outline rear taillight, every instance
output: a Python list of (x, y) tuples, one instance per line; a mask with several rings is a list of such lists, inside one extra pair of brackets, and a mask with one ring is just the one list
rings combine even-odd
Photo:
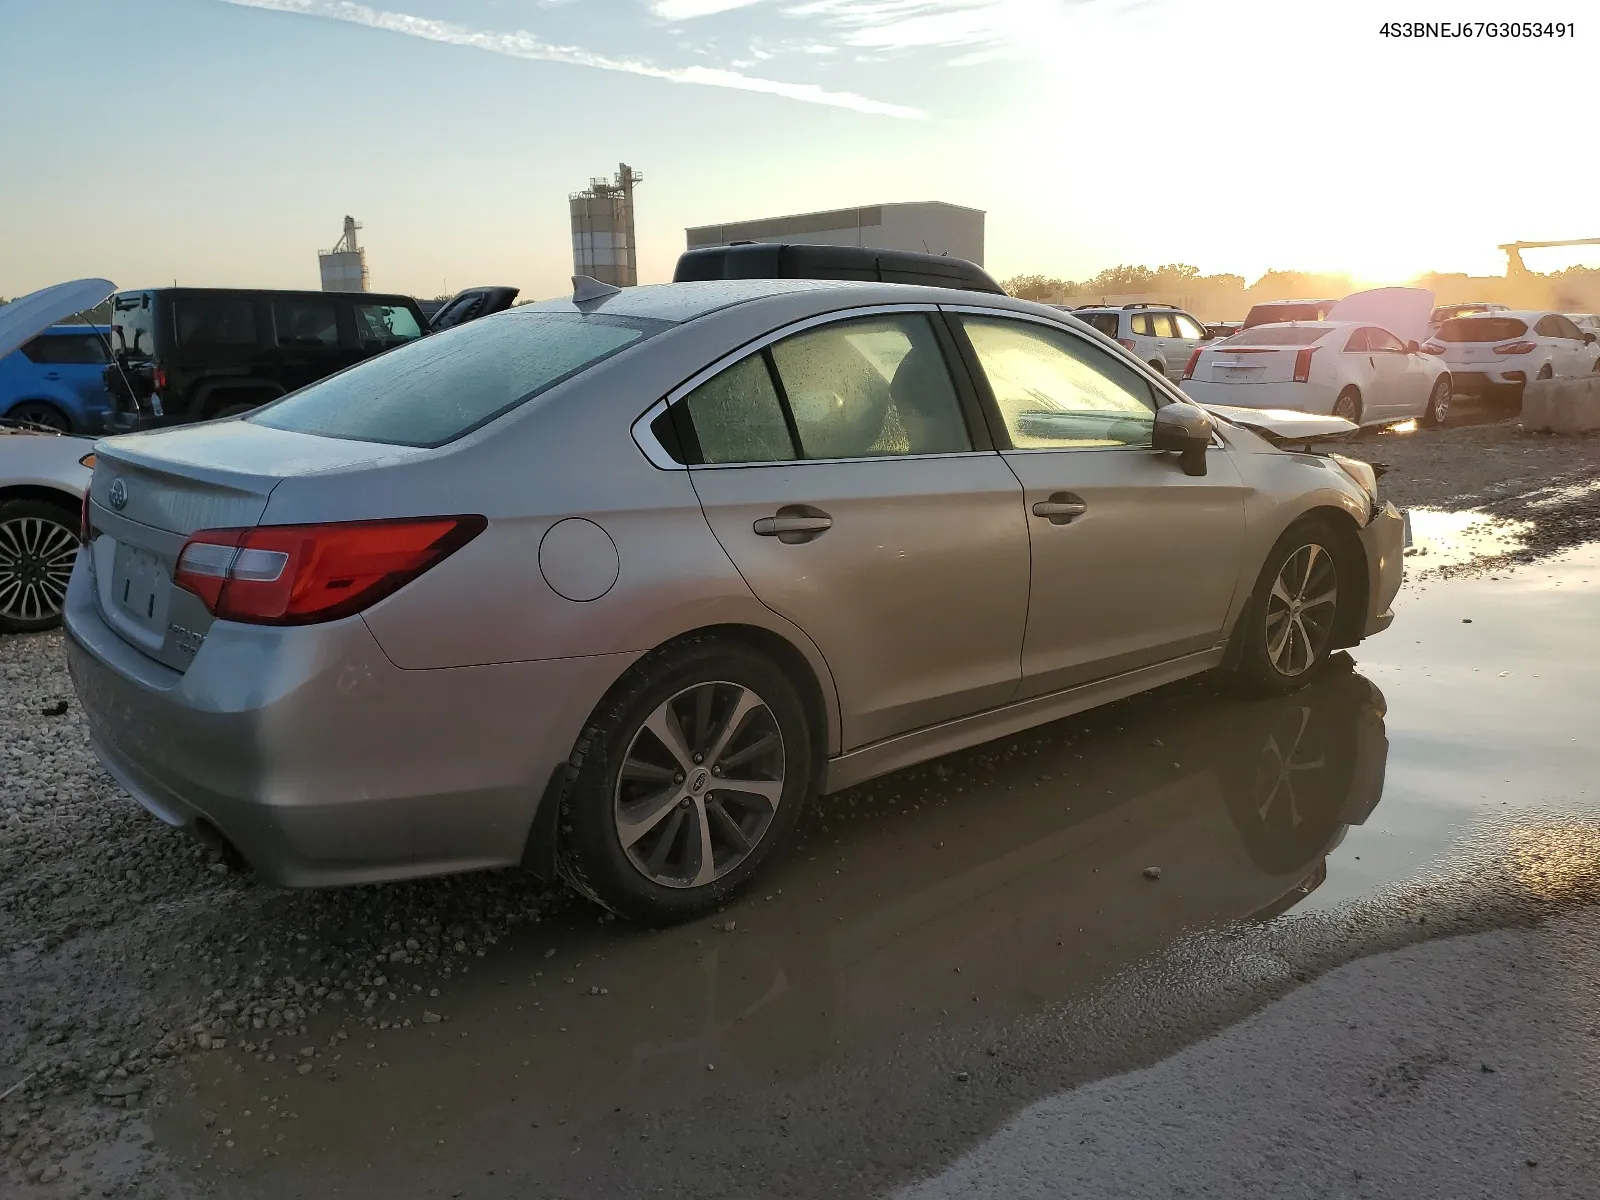
[(1183, 371), (1182, 378), (1186, 380), (1191, 379), (1201, 354), (1201, 348), (1196, 348), (1192, 352), (1187, 361)]
[(1530, 353), (1536, 349), (1536, 343), (1528, 341), (1518, 341), (1494, 346), (1493, 353), (1500, 355), (1517, 355)]
[(166, 371), (164, 367), (158, 365), (152, 368), (152, 381), (154, 390), (158, 392), (166, 390), (168, 380)]
[(1445, 352), (1445, 347), (1435, 342), (1427, 342), (1421, 348), (1423, 353), (1434, 355), (1443, 355)]
[(254, 624), (293, 625), (331, 621), (361, 611), (420, 576), (482, 532), (488, 522), (481, 516), (446, 517), (199, 531), (189, 538), (180, 554), (173, 584), (198, 596), (218, 619)]
[(1296, 354), (1293, 375), (1293, 382), (1303, 383), (1308, 381), (1312, 358), (1317, 346), (1309, 346), (1300, 349)]
[(1135, 344), (1131, 339), (1117, 338), (1118, 344), (1130, 351), (1136, 350)]

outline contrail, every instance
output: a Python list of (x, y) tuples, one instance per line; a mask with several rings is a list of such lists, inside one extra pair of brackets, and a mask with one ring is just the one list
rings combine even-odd
[(830, 91), (816, 85), (764, 79), (725, 69), (697, 67), (666, 68), (631, 59), (612, 58), (575, 47), (550, 44), (525, 31), (508, 32), (472, 29), (461, 25), (372, 7), (345, 0), (222, 0), (233, 5), (346, 22), (446, 44), (466, 46), (517, 58), (570, 64), (649, 77), (673, 82), (765, 93), (799, 101), (847, 109), (866, 114), (905, 119), (923, 119), (927, 114), (916, 108), (879, 101), (849, 92)]

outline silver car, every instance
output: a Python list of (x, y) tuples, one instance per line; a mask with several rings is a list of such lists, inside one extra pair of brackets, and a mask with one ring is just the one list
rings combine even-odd
[(729, 898), (785, 842), (808, 797), (1217, 667), (1269, 691), (1302, 685), (1330, 652), (1385, 628), (1401, 580), (1403, 523), (1364, 464), (1313, 450), (1349, 423), (1302, 414), (1206, 413), (1101, 334), (1051, 308), (997, 296), (900, 285), (754, 279), (613, 290), (586, 283), (574, 299), (528, 305), (412, 343), (239, 418), (99, 442), (88, 510), (91, 539), (72, 576), (65, 618), (72, 675), (106, 769), (158, 817), (233, 848), (267, 880), (293, 886), (356, 883), (519, 864), (563, 877), (621, 916), (658, 923), (700, 914)]

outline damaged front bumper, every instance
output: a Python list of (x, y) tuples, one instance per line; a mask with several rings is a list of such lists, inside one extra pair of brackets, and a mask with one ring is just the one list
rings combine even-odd
[(1392, 603), (1400, 588), (1403, 577), (1404, 551), (1410, 539), (1409, 516), (1397, 510), (1391, 502), (1385, 501), (1360, 535), (1367, 561), (1369, 586), (1368, 606), (1362, 636), (1370, 636), (1388, 628), (1393, 621)]

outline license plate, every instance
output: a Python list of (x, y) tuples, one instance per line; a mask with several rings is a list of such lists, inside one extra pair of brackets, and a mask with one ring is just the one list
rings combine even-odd
[(1253, 377), (1257, 368), (1241, 366), (1222, 366), (1220, 370), (1220, 378), (1224, 381), (1247, 381)]
[(169, 585), (167, 573), (161, 561), (153, 554), (129, 546), (119, 546), (113, 584), (113, 600), (127, 613), (142, 623), (160, 628), (165, 628)]

